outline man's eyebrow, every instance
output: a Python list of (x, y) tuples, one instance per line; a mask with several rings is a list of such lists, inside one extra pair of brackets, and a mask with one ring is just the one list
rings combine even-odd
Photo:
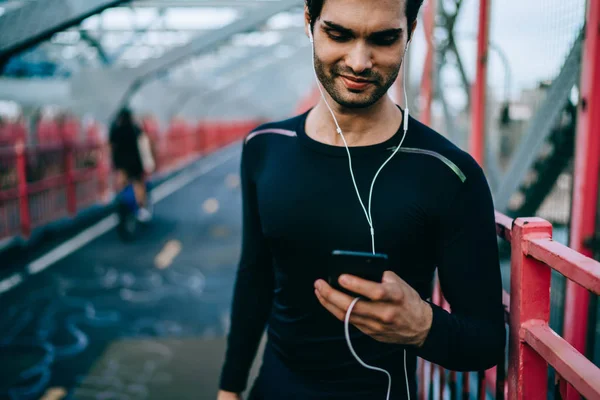
[(347, 28), (333, 22), (324, 20), (323, 23), (328, 27), (344, 33), (354, 33), (351, 29)]
[[(328, 28), (336, 30), (340, 32), (350, 34), (354, 34), (354, 32), (350, 29), (342, 26), (333, 22), (324, 20), (323, 22)], [(381, 31), (377, 31), (370, 34), (370, 36), (382, 36), (396, 34), (401, 34), (404, 30), (401, 28), (393, 28), (391, 29), (386, 29)]]
[(396, 34), (400, 35), (403, 31), (403, 29), (401, 28), (396, 28), (392, 29), (388, 29), (380, 31), (375, 32), (370, 35), (372, 36), (384, 36)]

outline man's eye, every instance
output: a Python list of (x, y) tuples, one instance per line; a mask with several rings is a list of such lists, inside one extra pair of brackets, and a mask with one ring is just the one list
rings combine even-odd
[(344, 42), (349, 40), (351, 38), (347, 35), (337, 33), (329, 32), (328, 35), (331, 39), (337, 42)]
[(374, 43), (378, 45), (382, 45), (387, 46), (392, 45), (397, 42), (399, 36), (395, 35), (390, 35), (392, 36), (386, 36), (374, 39)]

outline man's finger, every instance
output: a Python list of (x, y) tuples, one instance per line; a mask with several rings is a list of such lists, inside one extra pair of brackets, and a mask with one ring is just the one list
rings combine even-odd
[(329, 284), (322, 280), (318, 280), (315, 285), (315, 288), (324, 299), (328, 302), (333, 304), (340, 309), (347, 310), (351, 303), (353, 299), (349, 296), (331, 287)]
[(345, 317), (345, 312), (334, 304), (333, 304), (325, 299), (321, 294), (318, 289), (315, 289), (315, 293), (319, 301), (324, 308), (325, 308), (333, 315), (339, 320), (343, 321)]
[[(349, 322), (364, 333), (370, 335), (377, 332), (381, 329), (381, 324), (371, 318), (356, 314), (356, 310), (361, 302), (359, 301), (355, 306), (350, 316)], [(314, 291), (320, 303), (332, 314), (340, 321), (345, 321), (346, 311), (329, 302), (321, 296), (318, 290)]]
[(345, 274), (339, 277), (339, 282), (341, 286), (349, 290), (373, 301), (391, 301), (392, 299), (386, 285), (357, 277), (352, 275)]
[[(345, 315), (350, 305), (354, 299), (346, 294), (334, 289), (325, 282), (318, 282), (316, 290), (326, 303), (335, 306), (335, 308)], [(378, 305), (372, 303), (368, 301), (359, 301), (354, 307), (352, 311), (352, 315), (357, 315), (366, 319), (380, 321), (380, 310), (378, 310)], [(334, 312), (328, 308), (330, 312), (340, 319), (344, 319), (339, 317), (339, 313)]]

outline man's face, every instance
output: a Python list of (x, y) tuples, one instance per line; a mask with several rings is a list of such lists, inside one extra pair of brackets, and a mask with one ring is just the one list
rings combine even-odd
[(315, 22), (313, 31), (315, 48), (315, 67), (318, 78), (331, 97), (342, 106), (348, 108), (367, 108), (378, 102), (386, 93), (397, 78), (404, 54), (407, 37), (407, 24), (405, 12), (405, 0), (326, 0), (320, 16)]

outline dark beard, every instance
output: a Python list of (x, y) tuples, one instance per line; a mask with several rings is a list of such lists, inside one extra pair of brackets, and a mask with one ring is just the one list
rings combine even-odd
[[(366, 108), (370, 107), (376, 103), (386, 94), (397, 78), (398, 76), (402, 60), (393, 69), (392, 75), (385, 77), (371, 70), (365, 70), (360, 75), (355, 73), (349, 69), (343, 69), (336, 65), (334, 65), (329, 73), (325, 73), (325, 67), (315, 52), (315, 70), (320, 82), (328, 93), (337, 103), (346, 108), (353, 109)], [(363, 94), (364, 98), (357, 100), (349, 100), (335, 87), (335, 79), (341, 75), (347, 75), (369, 80), (374, 81), (375, 90), (368, 94)]]

